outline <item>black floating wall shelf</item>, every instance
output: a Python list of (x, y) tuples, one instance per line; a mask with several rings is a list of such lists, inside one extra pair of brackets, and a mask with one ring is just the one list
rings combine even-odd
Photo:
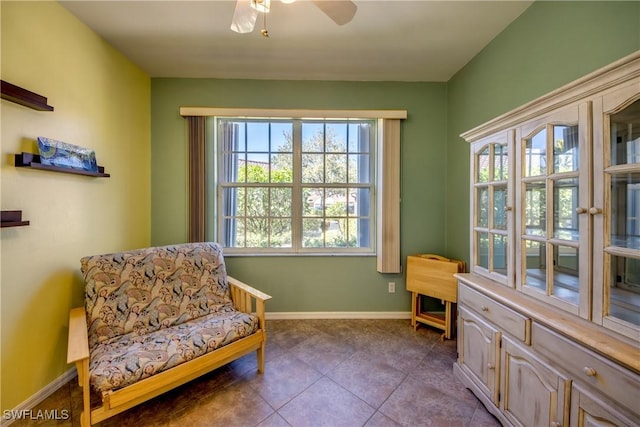
[(104, 172), (104, 167), (98, 165), (98, 171), (97, 173), (89, 171), (78, 169), (46, 165), (40, 164), (40, 155), (23, 152), (21, 153), (15, 154), (15, 166), (57, 172), (73, 174), (96, 177), (110, 177), (110, 174)]
[(22, 211), (17, 210), (15, 211), (0, 211), (0, 227), (3, 228), (8, 227), (27, 226), (30, 224), (29, 221), (22, 220)]
[(39, 111), (53, 111), (54, 107), (47, 105), (47, 98), (2, 80), (0, 80), (0, 84), (1, 98)]

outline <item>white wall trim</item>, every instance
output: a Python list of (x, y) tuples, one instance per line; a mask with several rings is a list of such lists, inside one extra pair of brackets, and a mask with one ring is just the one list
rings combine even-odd
[[(55, 392), (56, 391), (65, 384), (77, 376), (77, 372), (75, 367), (73, 367), (30, 397), (11, 410), (12, 412), (16, 413), (22, 411), (27, 411), (32, 409)], [(17, 420), (13, 418), (5, 419), (2, 413), (2, 419), (0, 423), (1, 426), (8, 426)], [(61, 411), (65, 409), (70, 410), (72, 408), (54, 408)]]
[(411, 312), (389, 312), (385, 311), (381, 312), (373, 312), (358, 311), (354, 312), (266, 312), (266, 320), (292, 320), (315, 319), (411, 319)]

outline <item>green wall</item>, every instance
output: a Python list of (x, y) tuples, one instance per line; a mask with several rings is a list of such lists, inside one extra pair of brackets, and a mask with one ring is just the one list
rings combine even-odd
[[(187, 217), (186, 176), (187, 158), (185, 120), (178, 115), (180, 106), (328, 109), (407, 109), (409, 117), (402, 123), (402, 228), (401, 232), (402, 258), (417, 252), (442, 252), (444, 248), (444, 190), (446, 135), (446, 83), (418, 83), (232, 80), (202, 79), (158, 79), (152, 81), (152, 242), (159, 245), (185, 241)], [(376, 272), (376, 258), (369, 257), (227, 257), (229, 273), (256, 286), (274, 297), (268, 304), (268, 312), (329, 311), (408, 311), (410, 299), (404, 288), (404, 280), (401, 274), (380, 274)], [(394, 295), (387, 292), (387, 281), (396, 281), (397, 290)]]
[(446, 180), (447, 184), (446, 215), (446, 251), (451, 257), (469, 260), (469, 146), (459, 135), (468, 130), (629, 54), (640, 49), (640, 2), (561, 2), (541, 1), (532, 5), (448, 82), (448, 136)]

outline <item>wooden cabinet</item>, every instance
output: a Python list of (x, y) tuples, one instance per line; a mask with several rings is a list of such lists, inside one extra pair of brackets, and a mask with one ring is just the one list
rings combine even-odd
[[(640, 51), (461, 135), (471, 143), (470, 274), (459, 275), (458, 303), (461, 310), (458, 325), (459, 358), (454, 371), (505, 425), (591, 425), (640, 425), (640, 251)], [(466, 347), (490, 338), (499, 342), (499, 361), (495, 363), (499, 379), (492, 388), (483, 367), (492, 355), (485, 351), (469, 351)]]
[(500, 353), (501, 334), (495, 327), (470, 311), (461, 307), (458, 316), (458, 328), (459, 332), (458, 341), (458, 364), (456, 368), (461, 368), (468, 380), (473, 382), (493, 404), (498, 405), (499, 401), (498, 393)]
[(640, 393), (640, 348), (637, 342), (621, 337), (612, 336), (610, 331), (585, 320), (572, 321), (565, 312), (520, 292), (474, 274), (459, 274), (458, 360), (454, 366), (454, 372), (505, 426), (531, 426), (606, 425), (605, 420), (619, 426), (640, 426), (640, 407), (637, 400)]
[(621, 414), (620, 409), (615, 409), (615, 405), (605, 402), (601, 399), (595, 398), (578, 386), (573, 385), (571, 392), (571, 404), (570, 427), (603, 427), (626, 426), (632, 426), (637, 425), (637, 420), (635, 421)]
[(531, 349), (505, 337), (502, 342), (501, 361), (501, 383), (503, 387), (501, 394), (500, 409), (511, 424), (524, 427), (543, 426), (560, 426), (567, 425), (568, 415), (565, 410), (568, 402), (570, 381), (551, 367), (546, 362), (540, 361)]

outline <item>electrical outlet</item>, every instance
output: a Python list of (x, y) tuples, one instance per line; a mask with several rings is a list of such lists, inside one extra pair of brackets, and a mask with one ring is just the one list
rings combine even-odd
[(395, 282), (388, 282), (388, 292), (391, 293), (395, 293)]

